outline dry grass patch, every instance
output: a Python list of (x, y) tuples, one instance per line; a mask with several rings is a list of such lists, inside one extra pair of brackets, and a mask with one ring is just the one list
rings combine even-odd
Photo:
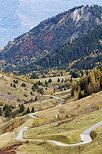
[(45, 110), (36, 114), (37, 116), (50, 120), (54, 119), (54, 115), (55, 116), (59, 114), (59, 109), (63, 107), (64, 109), (65, 107), (65, 112), (70, 118), (71, 114), (72, 116), (75, 115), (80, 115), (84, 113), (88, 113), (92, 112), (96, 110), (98, 110), (102, 108), (102, 91), (101, 91), (97, 93), (92, 95), (76, 101), (70, 102), (68, 102), (62, 106), (58, 106), (60, 105), (54, 107), (50, 109)]

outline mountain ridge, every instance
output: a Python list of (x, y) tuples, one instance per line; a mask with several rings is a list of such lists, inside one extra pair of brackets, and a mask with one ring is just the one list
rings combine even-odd
[(86, 33), (90, 30), (94, 29), (97, 25), (101, 25), (102, 23), (102, 6), (95, 5), (90, 7), (88, 5), (84, 7), (83, 5), (78, 7), (74, 7), (74, 8), (59, 14), (56, 16), (43, 21), (29, 32), (17, 38), (12, 42), (9, 42), (7, 46), (4, 49), (1, 56), (9, 65), (11, 67), (12, 64), (18, 66), (22, 66), (29, 63), (34, 62), (44, 57), (48, 54), (54, 53), (57, 49), (65, 44), (69, 41), (71, 41), (78, 37), (78, 36), (82, 35)]

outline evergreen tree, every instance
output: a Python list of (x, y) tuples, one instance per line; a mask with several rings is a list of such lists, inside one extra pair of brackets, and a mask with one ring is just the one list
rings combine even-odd
[(58, 78), (57, 82), (60, 82), (60, 79)]
[(81, 91), (79, 93), (78, 99), (84, 98), (83, 97), (83, 95)]
[(33, 95), (33, 92), (31, 90), (30, 94)]
[(88, 78), (85, 82), (84, 89), (85, 94), (87, 95), (88, 93)]
[(25, 109), (24, 105), (22, 103), (20, 106), (20, 113), (22, 113)]
[(71, 92), (71, 96), (74, 96), (74, 88), (72, 88)]
[(4, 112), (7, 106), (6, 103), (3, 107), (3, 110)]
[(35, 111), (34, 107), (33, 106), (31, 112), (34, 113)]
[(32, 87), (32, 91), (34, 92), (35, 91), (35, 87), (33, 85)]
[(55, 87), (53, 92), (55, 93), (56, 91)]
[(22, 87), (26, 87), (26, 84), (24, 83), (21, 84)]
[(48, 83), (45, 79), (45, 86), (48, 87)]
[(12, 118), (15, 118), (16, 116), (16, 115), (13, 111), (11, 114)]
[(31, 112), (30, 111), (29, 106), (26, 111), (27, 114)]
[(64, 81), (63, 77), (61, 82), (63, 83)]
[(102, 77), (101, 75), (100, 82), (100, 86), (102, 90)]
[(16, 88), (16, 84), (14, 82), (13, 87)]
[(38, 99), (36, 95), (35, 97), (35, 101)]
[(8, 108), (6, 108), (5, 113), (5, 117), (6, 117), (10, 118), (11, 114), (11, 110), (8, 106)]
[(51, 83), (52, 83), (52, 79), (49, 79), (48, 82)]
[(14, 83), (18, 83), (18, 80), (13, 80)]
[(80, 84), (81, 91), (83, 91), (85, 86), (85, 83), (83, 78), (81, 79), (79, 84)]
[(0, 107), (0, 117), (2, 114), (2, 109)]
[(30, 77), (30, 79), (37, 79), (38, 77), (38, 76), (34, 71)]

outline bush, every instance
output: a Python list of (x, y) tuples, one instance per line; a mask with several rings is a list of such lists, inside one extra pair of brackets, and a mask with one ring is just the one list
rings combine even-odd
[(34, 71), (30, 77), (30, 79), (37, 79), (38, 77), (38, 76)]
[(77, 108), (80, 108), (81, 105), (79, 104), (77, 104)]
[(26, 84), (24, 83), (21, 84), (22, 87), (26, 87)]
[(22, 94), (26, 97), (28, 97), (28, 95), (26, 93)]
[(19, 98), (17, 98), (17, 101), (20, 102), (22, 100)]
[(14, 83), (18, 83), (18, 80), (13, 80)]
[(92, 131), (90, 134), (90, 135), (92, 139), (92, 140), (96, 138), (97, 134), (95, 131)]
[(32, 85), (32, 90), (33, 92), (39, 88), (35, 82), (33, 86)]
[(38, 93), (43, 94), (44, 93), (43, 88), (39, 88), (37, 92), (40, 92)]
[(15, 83), (11, 83), (10, 85), (15, 88), (16, 88), (16, 84)]

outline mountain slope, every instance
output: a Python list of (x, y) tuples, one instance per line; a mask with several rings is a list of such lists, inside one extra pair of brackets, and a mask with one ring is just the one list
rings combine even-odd
[[(101, 62), (102, 62), (102, 30), (102, 26), (99, 26), (90, 31), (86, 34), (82, 36), (78, 37), (78, 38), (71, 42), (69, 42), (57, 50), (56, 49), (56, 53), (51, 55), (48, 55), (44, 58), (37, 62), (36, 63), (36, 64), (41, 66), (45, 68), (50, 67), (61, 67), (68, 66), (68, 64), (70, 69), (71, 67), (75, 69), (75, 68), (82, 69), (90, 69), (96, 66), (96, 63)], [(77, 61), (73, 63), (72, 63), (73, 61)], [(91, 61), (91, 65), (89, 65), (90, 63)]]
[[(0, 56), (3, 61), (2, 65), (8, 71), (12, 70), (12, 64), (14, 68), (25, 65), (26, 64), (30, 64), (31, 62), (35, 62), (42, 58), (47, 56), (48, 55), (53, 53), (54, 54), (56, 50), (68, 42), (68, 41), (73, 40), (79, 36), (84, 34), (86, 33), (97, 26), (102, 24), (102, 7), (97, 5), (89, 7), (88, 4), (86, 7), (82, 6), (76, 7), (70, 10), (53, 17), (42, 22), (36, 27), (34, 28), (29, 32), (15, 39), (14, 42), (9, 42), (7, 46), (4, 49), (1, 56)], [(70, 56), (70, 60), (73, 60)]]
[(93, 0), (89, 1), (85, 0), (78, 1), (74, 0), (69, 1), (65, 0), (43, 0), (44, 1), (40, 0), (0, 0), (0, 46), (3, 47), (10, 41), (11, 41), (18, 36), (29, 31), (32, 28), (40, 23), (41, 21), (51, 17), (58, 14), (59, 13), (69, 9), (77, 5), (77, 6), (82, 5), (88, 5), (86, 4), (92, 5), (96, 4), (98, 5), (102, 5), (102, 3), (101, 1)]
[(59, 68), (67, 68), (68, 70), (71, 69), (91, 69), (96, 66), (100, 64), (102, 64), (102, 26), (98, 26), (84, 35), (79, 37), (71, 42), (66, 43), (66, 44), (57, 50), (56, 51), (54, 54), (49, 54), (45, 57), (41, 59), (40, 60), (33, 63), (31, 63), (28, 65), (23, 66), (18, 69), (20, 73), (29, 72), (38, 69), (44, 69), (56, 67)]

